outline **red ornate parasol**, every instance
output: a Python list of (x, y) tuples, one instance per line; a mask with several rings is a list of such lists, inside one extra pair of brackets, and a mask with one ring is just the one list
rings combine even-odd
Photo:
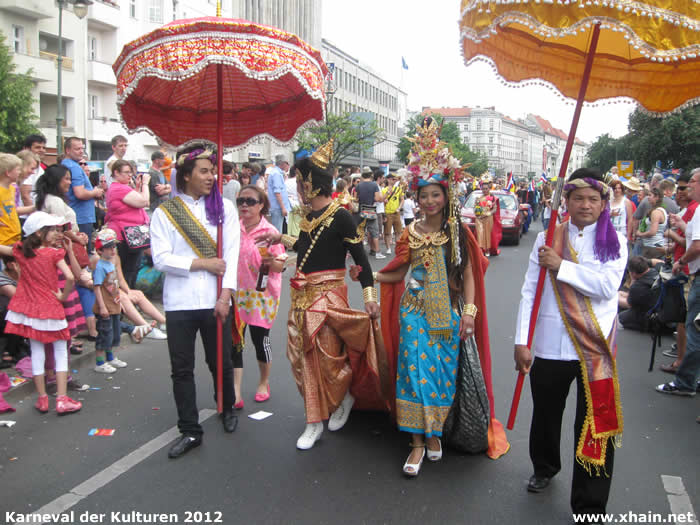
[[(175, 21), (153, 31), (126, 45), (113, 66), (117, 79), (118, 106), (123, 120), (130, 132), (148, 131), (165, 143), (174, 146), (198, 139), (218, 142), (217, 117), (223, 116), (223, 147), (240, 147), (255, 138), (266, 137), (281, 143), (289, 143), (301, 127), (324, 120), (325, 97), (324, 82), (328, 71), (320, 53), (294, 35), (278, 29), (241, 20), (209, 17)], [(223, 94), (222, 111), (217, 106), (218, 94)], [(217, 75), (218, 65), (222, 65), (221, 76)]]
[[(695, 0), (514, 0), (461, 0), (460, 23), (462, 49), (467, 64), (477, 60), (487, 60), (508, 83), (539, 82), (554, 87), (566, 97), (577, 96), (576, 105), (559, 175), (546, 242), (550, 247), (557, 222), (559, 201), (584, 100), (590, 102), (612, 97), (624, 96), (637, 100), (645, 110), (656, 115), (663, 115), (687, 105), (700, 103), (700, 4)], [(531, 315), (527, 345), (531, 349), (546, 271), (541, 268)], [(507, 426), (513, 428), (525, 375), (519, 374)]]
[[(117, 81), (118, 107), (128, 132), (146, 131), (156, 136), (162, 143), (175, 146), (204, 140), (218, 144), (218, 173), (223, 173), (222, 156), (224, 149), (242, 147), (255, 139), (268, 138), (280, 144), (289, 143), (302, 127), (325, 120), (325, 80), (328, 70), (319, 52), (294, 35), (273, 27), (255, 24), (248, 21), (215, 17), (174, 21), (139, 38), (125, 46), (113, 66)], [(220, 321), (217, 328), (218, 410), (222, 412), (222, 325)], [(222, 227), (219, 223), (217, 238), (217, 257), (221, 257)], [(218, 190), (222, 191), (223, 177), (218, 177)], [(219, 276), (217, 288), (220, 294), (222, 280)]]

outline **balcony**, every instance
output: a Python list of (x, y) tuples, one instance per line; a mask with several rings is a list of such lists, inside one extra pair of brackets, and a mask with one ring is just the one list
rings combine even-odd
[[(45, 60), (50, 60), (54, 62), (54, 69), (58, 69), (58, 55), (56, 54), (45, 51), (39, 51), (39, 57)], [(73, 71), (73, 59), (68, 57), (63, 56), (62, 69), (68, 71)]]
[(96, 0), (89, 6), (87, 18), (88, 24), (88, 28), (102, 30), (115, 30), (119, 27), (120, 19), (120, 9), (116, 2), (104, 0)]
[(47, 10), (45, 1), (41, 0), (0, 0), (0, 10), (6, 11), (32, 19), (36, 20), (50, 18), (52, 17), (50, 10)]
[(17, 67), (17, 71), (23, 73), (28, 72), (31, 79), (38, 82), (55, 80), (57, 75), (56, 72), (56, 65), (38, 56), (15, 53), (14, 56), (14, 60)]
[(116, 87), (116, 79), (114, 73), (110, 64), (97, 61), (88, 61), (88, 82), (94, 84), (111, 87)]

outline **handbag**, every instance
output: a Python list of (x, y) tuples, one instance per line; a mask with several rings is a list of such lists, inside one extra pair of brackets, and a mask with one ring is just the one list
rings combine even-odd
[(123, 233), (124, 239), (130, 249), (146, 248), (150, 246), (150, 230), (148, 225), (144, 224), (143, 225), (133, 226), (123, 226)]
[(451, 407), (443, 427), (443, 441), (449, 446), (460, 452), (474, 454), (486, 451), (488, 447), (488, 429), (490, 417), (490, 406), (474, 336), (461, 342), (455, 396)]
[(360, 208), (360, 218), (368, 220), (376, 220), (377, 216), (376, 208), (375, 206), (361, 205)]

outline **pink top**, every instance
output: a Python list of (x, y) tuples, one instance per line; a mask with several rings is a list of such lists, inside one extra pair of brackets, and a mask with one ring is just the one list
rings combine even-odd
[(128, 185), (116, 182), (113, 182), (109, 187), (106, 196), (106, 205), (107, 209), (105, 221), (109, 228), (115, 231), (118, 240), (123, 240), (123, 227), (128, 226), (138, 226), (150, 223), (145, 208), (135, 208), (125, 203), (123, 200), (126, 195), (135, 190)]
[(65, 312), (62, 304), (52, 292), (59, 290), (56, 263), (64, 258), (65, 250), (46, 247), (41, 247), (35, 250), (35, 256), (31, 258), (25, 258), (21, 248), (21, 243), (13, 245), (13, 255), (19, 264), (21, 271), (16, 292), (9, 303), (8, 310), (36, 319), (52, 319), (61, 320), (65, 319)]
[[(236, 302), (241, 320), (251, 325), (266, 328), (270, 328), (274, 322), (278, 309), (282, 278), (281, 273), (271, 272), (269, 274), (266, 291), (262, 292), (256, 291), (259, 268), (262, 262), (262, 257), (255, 243), (255, 237), (265, 232), (279, 233), (263, 216), (258, 226), (247, 232), (242, 220), (240, 224), (241, 230), (238, 272), (238, 289), (236, 293)], [(282, 244), (268, 246), (269, 253), (275, 257), (286, 253)]]

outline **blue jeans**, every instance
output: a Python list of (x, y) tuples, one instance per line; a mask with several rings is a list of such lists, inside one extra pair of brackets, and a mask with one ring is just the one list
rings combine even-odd
[(93, 223), (85, 223), (81, 224), (78, 224), (79, 231), (86, 234), (88, 237), (88, 243), (86, 247), (88, 254), (92, 253), (93, 247), (92, 235), (94, 230), (94, 226)]
[(280, 233), (283, 231), (284, 217), (282, 213), (281, 209), (270, 209), (270, 222)]
[(121, 335), (120, 324), (120, 314), (115, 314), (105, 318), (97, 315), (97, 329), (98, 333), (95, 345), (96, 350), (111, 351), (113, 347), (119, 347)]
[(700, 331), (696, 327), (694, 321), (696, 317), (700, 314), (700, 277), (695, 277), (691, 286), (688, 298), (688, 309), (685, 326), (686, 326), (686, 352), (676, 374), (674, 383), (679, 389), (687, 391), (695, 391), (697, 387), (697, 383), (700, 372)]

